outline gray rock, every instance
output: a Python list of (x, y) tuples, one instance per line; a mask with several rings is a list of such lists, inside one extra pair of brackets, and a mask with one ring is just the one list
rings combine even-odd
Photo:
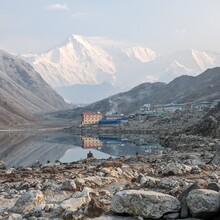
[(189, 209), (187, 205), (187, 202), (186, 197), (183, 197), (182, 201), (181, 199), (181, 208), (180, 217), (183, 218), (187, 218), (185, 217), (189, 216)]
[(184, 192), (180, 194), (178, 199), (181, 201), (184, 197), (187, 197), (190, 192), (195, 189), (203, 189), (207, 188), (207, 182), (203, 180), (199, 180), (195, 182), (184, 191)]
[(147, 176), (145, 176), (141, 178), (140, 182), (141, 186), (150, 187), (155, 187), (160, 183), (160, 179), (158, 179), (153, 177)]
[(198, 174), (202, 172), (202, 170), (197, 166), (193, 166), (191, 170), (191, 173), (194, 174)]
[(75, 191), (77, 188), (74, 180), (67, 180), (63, 182), (61, 188), (62, 190)]
[(22, 216), (19, 214), (11, 214), (8, 218), (8, 220), (22, 220)]
[(5, 170), (6, 168), (6, 167), (3, 161), (1, 159), (0, 161), (0, 169), (1, 169)]
[(36, 208), (37, 206), (39, 209), (39, 205), (44, 204), (45, 202), (44, 197), (42, 192), (38, 190), (32, 190), (27, 192), (18, 199), (13, 208), (13, 211), (17, 213), (22, 214), (20, 213), (30, 212)]
[(166, 178), (168, 177), (164, 178), (163, 178), (160, 183), (159, 186), (161, 188), (166, 190), (166, 192), (168, 191), (170, 193), (176, 193), (179, 189), (179, 182), (177, 180), (170, 178)]
[(175, 175), (180, 175), (191, 172), (191, 167), (187, 166), (187, 165), (176, 163), (169, 163), (164, 166), (166, 167), (162, 167), (162, 171), (161, 169), (162, 174), (166, 176)]
[(72, 198), (68, 199), (63, 201), (60, 206), (63, 210), (68, 211), (75, 212), (85, 204), (88, 204), (91, 200), (91, 198), (89, 194), (90, 193), (94, 191), (91, 188), (85, 187), (82, 192), (78, 192), (74, 194), (73, 194)]
[(92, 177), (88, 177), (84, 178), (84, 181), (87, 183), (91, 183), (89, 184), (94, 185), (101, 186), (102, 184), (102, 179), (98, 176), (90, 176)]
[(211, 214), (217, 212), (220, 206), (220, 198), (218, 192), (217, 192), (213, 190), (199, 189), (194, 189), (196, 190), (192, 190), (187, 197), (187, 204), (191, 213), (193, 217), (198, 217), (206, 213), (206, 215), (207, 217), (209, 213)]
[[(94, 220), (137, 220), (137, 218), (133, 217), (128, 217), (116, 216), (102, 215), (102, 216), (95, 218), (91, 219)], [(139, 219), (141, 219), (140, 217)]]
[(63, 210), (67, 210), (70, 211), (75, 212), (80, 208), (82, 208), (80, 207), (88, 202), (87, 198), (83, 197), (79, 198), (71, 198), (66, 200), (62, 202), (60, 206)]
[(28, 182), (24, 182), (22, 183), (15, 189), (20, 190), (28, 190), (30, 188), (30, 184)]
[(81, 178), (78, 178), (74, 179), (74, 180), (77, 187), (77, 189), (82, 190), (85, 185), (85, 180)]
[(207, 189), (212, 190), (219, 192), (220, 188), (219, 184), (217, 183), (211, 182), (213, 183), (209, 183)]
[(202, 180), (200, 180), (194, 183), (185, 190), (184, 192), (180, 194), (178, 198), (181, 203), (181, 212), (180, 214), (181, 218), (186, 218), (189, 214), (189, 210), (188, 208), (186, 199), (189, 194), (192, 190), (197, 189), (206, 188), (207, 186), (207, 185), (206, 181)]
[(179, 217), (179, 213), (168, 213), (170, 214), (165, 214), (163, 217), (163, 219), (169, 220), (176, 219)]
[(134, 216), (142, 216), (140, 217), (155, 219), (160, 218), (165, 214), (171, 212), (178, 212), (180, 209), (180, 203), (176, 198), (166, 194), (150, 191), (127, 190), (119, 192), (113, 197), (111, 204), (111, 209), (113, 212), (120, 213), (127, 213)]

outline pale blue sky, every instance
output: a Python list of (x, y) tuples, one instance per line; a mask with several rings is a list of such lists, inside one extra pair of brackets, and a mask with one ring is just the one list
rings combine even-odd
[(45, 51), (55, 46), (66, 39), (69, 35), (74, 34), (89, 36), (103, 36), (118, 40), (123, 40), (143, 44), (158, 51), (164, 52), (168, 52), (176, 50), (192, 48), (206, 50), (212, 50), (220, 52), (220, 0), (67, 0), (63, 1), (47, 0), (0, 0), (0, 48), (14, 53), (30, 51), (35, 52)]

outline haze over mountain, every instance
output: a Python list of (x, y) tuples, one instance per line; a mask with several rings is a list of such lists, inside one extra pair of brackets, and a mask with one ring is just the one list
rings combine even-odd
[(166, 104), (175, 101), (179, 103), (189, 103), (198, 101), (211, 100), (219, 99), (220, 95), (220, 67), (215, 67), (217, 68), (209, 69), (197, 76), (190, 76), (184, 75), (176, 78), (168, 84), (159, 82), (153, 83), (144, 83), (137, 86), (129, 91), (117, 94), (110, 97), (94, 103), (83, 108), (73, 109), (75, 110), (69, 110), (57, 113), (51, 115), (52, 117), (69, 118), (79, 118), (81, 113), (84, 111), (99, 111), (103, 113), (121, 113), (128, 114), (137, 112), (144, 104), (150, 103), (151, 105), (160, 104)]
[[(120, 91), (124, 91), (144, 82), (155, 82), (157, 81), (168, 82), (181, 75), (187, 74), (195, 76), (209, 68), (215, 67), (220, 65), (220, 54), (209, 51), (201, 51), (193, 49), (161, 55), (152, 49), (139, 45), (132, 44), (127, 42), (120, 42), (101, 37), (85, 37), (76, 35), (72, 35), (65, 41), (53, 49), (41, 54), (21, 54), (20, 56), (32, 65), (37, 72), (39, 72), (45, 81), (59, 92), (67, 100), (75, 102), (89, 103), (99, 100), (92, 94), (95, 92), (87, 93), (87, 90), (92, 88), (85, 85), (95, 85), (93, 89), (99, 88), (102, 83), (107, 83), (112, 85), (112, 89), (105, 93), (100, 92), (99, 98), (104, 98)], [(82, 86), (81, 93), (76, 93), (76, 84), (78, 89)], [(79, 97), (79, 100), (72, 97)], [(86, 100), (82, 98), (86, 96)]]
[(28, 121), (35, 121), (35, 114), (67, 109), (68, 105), (64, 101), (62, 97), (55, 92), (42, 78), (33, 68), (32, 66), (19, 58), (0, 50), (0, 126), (8, 126), (17, 124), (21, 124)]

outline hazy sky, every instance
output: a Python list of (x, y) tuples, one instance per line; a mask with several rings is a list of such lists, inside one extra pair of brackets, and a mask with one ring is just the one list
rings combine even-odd
[(118, 40), (123, 40), (143, 44), (153, 49), (164, 52), (168, 52), (176, 50), (192, 48), (206, 50), (212, 50), (220, 52), (220, 0), (67, 0), (63, 1), (47, 0), (0, 0), (0, 48), (12, 52), (42, 52), (52, 48), (66, 39), (69, 35), (74, 34), (89, 36), (103, 36)]

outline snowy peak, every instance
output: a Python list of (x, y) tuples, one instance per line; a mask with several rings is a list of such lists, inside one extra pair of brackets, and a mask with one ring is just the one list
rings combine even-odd
[(191, 52), (192, 52), (192, 56), (197, 64), (201, 69), (202, 70), (206, 70), (207, 68), (214, 67), (216, 62), (217, 58), (214, 53), (210, 52), (203, 52), (205, 51), (200, 52), (196, 50), (192, 49)]
[(131, 48), (122, 49), (122, 52), (126, 54), (129, 58), (135, 58), (144, 63), (145, 63), (155, 60), (157, 56), (156, 52), (148, 48), (138, 47), (129, 47)]
[[(34, 54), (22, 54), (21, 57), (32, 64), (33, 66), (53, 88), (78, 84), (99, 84), (105, 82), (107, 82), (113, 85), (117, 84), (117, 75), (120, 74), (117, 69), (121, 69), (120, 61), (131, 60), (139, 61), (141, 63), (146, 63), (155, 59), (157, 55), (154, 51), (148, 48), (134, 46), (130, 48), (127, 43), (116, 42), (108, 39), (102, 38), (85, 37), (77, 35), (72, 35), (64, 42), (55, 48), (47, 52), (38, 55)], [(123, 62), (121, 71), (125, 73), (131, 71), (125, 68), (125, 64)]]
[[(220, 54), (216, 53), (217, 52), (205, 51), (201, 51), (193, 49), (189, 49), (191, 50), (185, 50), (176, 52), (158, 57), (157, 57), (155, 65), (156, 70), (157, 73), (159, 68), (160, 69), (161, 73), (161, 74), (158, 78), (165, 82), (169, 82), (170, 81), (176, 77), (184, 74), (185, 75), (191, 75), (195, 76), (199, 74), (206, 69), (215, 67), (220, 66)], [(163, 68), (165, 71), (165, 73), (163, 73)], [(156, 67), (157, 64), (160, 67)]]
[[(46, 53), (41, 54), (37, 56), (35, 55), (32, 56), (33, 62), (31, 62), (34, 67), (51, 86), (57, 87), (69, 85), (86, 83), (89, 84), (96, 84), (100, 83), (104, 80), (111, 81), (111, 83), (114, 83), (114, 74), (116, 70), (113, 62), (111, 56), (107, 53), (101, 48), (95, 45), (93, 45), (87, 40), (80, 36), (72, 35), (65, 44), (59, 46), (53, 49)], [(28, 60), (25, 58), (28, 56), (22, 55), (23, 58), (30, 62), (30, 55)]]
[(174, 73), (176, 76), (180, 76), (187, 73), (192, 72), (192, 70), (187, 68), (187, 67), (175, 60), (168, 66), (168, 68), (164, 71), (168, 73), (170, 72)]
[(31, 64), (36, 71), (40, 73), (44, 80), (54, 88), (79, 84), (84, 84), (97, 85), (105, 82), (123, 89), (127, 89), (143, 82), (150, 81), (152, 82), (157, 81), (169, 82), (176, 77), (184, 74), (193, 75), (195, 76), (208, 68), (212, 68), (216, 66), (220, 66), (220, 54), (209, 51), (201, 51), (193, 49), (176, 52), (159, 56), (157, 52), (149, 48), (127, 42), (122, 42), (102, 37), (88, 37), (76, 35), (72, 35), (65, 41), (50, 51), (40, 54), (22, 54), (21, 57)]

